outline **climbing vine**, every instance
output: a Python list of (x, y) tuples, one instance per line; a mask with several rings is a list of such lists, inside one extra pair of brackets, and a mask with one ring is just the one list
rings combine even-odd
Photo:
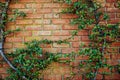
[[(91, 41), (88, 48), (87, 46), (86, 48), (81, 47), (77, 55), (78, 56), (83, 56), (88, 58), (85, 60), (80, 61), (79, 65), (77, 66), (73, 66), (75, 65), (71, 66), (79, 71), (75, 72), (73, 70), (71, 78), (68, 79), (73, 80), (76, 75), (81, 75), (83, 80), (87, 78), (91, 80), (96, 80), (97, 75), (102, 75), (102, 80), (105, 80), (105, 75), (116, 73), (117, 72), (113, 72), (113, 70), (115, 67), (115, 65), (108, 64), (108, 60), (110, 60), (105, 57), (106, 54), (110, 54), (107, 50), (111, 43), (116, 42), (120, 33), (119, 27), (119, 23), (113, 24), (107, 24), (109, 23), (102, 24), (99, 22), (104, 21), (104, 22), (110, 19), (109, 18), (106, 11), (105, 13), (100, 11), (100, 10), (102, 7), (101, 5), (94, 0), (78, 0), (74, 2), (71, 0), (60, 0), (58, 1), (64, 2), (69, 5), (71, 5), (70, 7), (63, 10), (62, 13), (65, 14), (73, 14), (79, 16), (75, 19), (72, 19), (71, 23), (75, 25), (78, 25), (78, 29), (80, 30), (75, 31), (77, 36), (78, 31), (83, 29), (87, 29), (90, 25), (92, 25), (91, 29), (87, 30), (89, 31), (89, 38)], [(104, 69), (109, 69), (109, 72), (105, 71)], [(102, 73), (100, 70), (100, 69), (103, 69)], [(119, 6), (119, 3), (118, 4)], [(75, 55), (76, 57), (76, 54)]]
[[(71, 77), (68, 77), (68, 80), (74, 80), (74, 78), (77, 74), (77, 76), (82, 76), (82, 78), (83, 80), (87, 79), (92, 80), (96, 80), (97, 75), (102, 75), (102, 79), (105, 80), (105, 75), (116, 73), (113, 69), (115, 69), (120, 70), (119, 65), (114, 65), (108, 64), (108, 60), (105, 56), (106, 54), (110, 54), (107, 50), (111, 44), (117, 40), (120, 33), (119, 27), (119, 23), (113, 24), (109, 24), (107, 23), (103, 24), (99, 23), (102, 21), (106, 22), (110, 19), (109, 18), (106, 11), (105, 13), (100, 11), (100, 10), (102, 7), (99, 3), (94, 0), (78, 0), (73, 2), (72, 0), (58, 0), (58, 1), (69, 5), (71, 6), (65, 9), (60, 13), (65, 14), (72, 14), (77, 15), (77, 18), (71, 20), (71, 24), (74, 25), (78, 25), (78, 30), (76, 30), (72, 32), (72, 36), (70, 38), (63, 40), (53, 41), (45, 39), (45, 40), (38, 41), (34, 40), (30, 42), (27, 42), (25, 43), (26, 47), (24, 48), (18, 49), (15, 51), (11, 53), (9, 53), (8, 57), (12, 57), (12, 61), (11, 64), (9, 60), (8, 60), (3, 52), (3, 50), (1, 50), (1, 54), (2, 56), (7, 62), (10, 66), (12, 68), (8, 70), (9, 75), (10, 74), (6, 79), (7, 80), (19, 80), (17, 79), (24, 80), (39, 80), (43, 78), (39, 78), (40, 75), (42, 71), (43, 70), (51, 63), (55, 61), (60, 62), (61, 62), (60, 59), (62, 57), (70, 57), (70, 60), (64, 61), (66, 64), (66, 62), (69, 63), (76, 61), (76, 58), (80, 56), (84, 57), (88, 57), (87, 58), (85, 61), (84, 59), (79, 61), (79, 65), (75, 66), (74, 65), (70, 65), (72, 69), (77, 69), (77, 72), (72, 71), (71, 73)], [(50, 44), (55, 43), (59, 44), (64, 43), (69, 43), (68, 40), (72, 38), (81, 30), (84, 30), (82, 29), (87, 29), (89, 33), (89, 38), (91, 41), (91, 42), (88, 47), (83, 48), (83, 46), (82, 45), (77, 53), (73, 52), (70, 54), (64, 54), (58, 53), (54, 54), (49, 52), (45, 53), (43, 53), (42, 48), (39, 46), (42, 44)], [(13, 13), (14, 17), (10, 18), (8, 16), (7, 12), (9, 8), (9, 5), (11, 0), (6, 0), (6, 2), (0, 2), (0, 19), (1, 39), (1, 44), (3, 45), (5, 37), (9, 34), (13, 32), (19, 31), (19, 29), (5, 31), (5, 24), (10, 21), (15, 21), (17, 17), (24, 17), (27, 15), (23, 12), (21, 12), (18, 10), (17, 9), (13, 11)], [(109, 69), (109, 72), (104, 71), (100, 72), (100, 69)], [(118, 7), (120, 7), (119, 1), (118, 3)], [(89, 28), (91, 29), (88, 29), (89, 26), (93, 25)]]

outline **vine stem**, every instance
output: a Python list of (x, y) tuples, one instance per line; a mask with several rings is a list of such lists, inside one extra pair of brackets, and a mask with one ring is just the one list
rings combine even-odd
[[(12, 64), (7, 58), (4, 53), (3, 44), (4, 46), (4, 36), (2, 35), (4, 31), (3, 27), (2, 29), (1, 27), (1, 48), (0, 53), (3, 58), (13, 70), (17, 70), (16, 69)], [(6, 0), (5, 8), (3, 9), (3, 13), (6, 14), (7, 14), (8, 7), (11, 0)], [(1, 22), (0, 20), (1, 24), (3, 24), (5, 27), (5, 22), (4, 25), (2, 21), (4, 20), (6, 16), (2, 16), (1, 18)]]
[[(0, 33), (1, 33), (1, 37), (0, 48), (0, 54), (2, 57), (13, 70), (17, 71), (17, 67), (16, 69), (10, 61), (9, 61), (4, 52), (4, 47), (3, 49), (5, 38), (3, 35), (5, 24), (5, 22), (3, 22), (6, 18), (8, 16), (2, 16), (1, 14), (0, 24), (3, 24), (4, 27), (1, 26)], [(12, 0), (4, 0), (6, 1), (5, 6), (4, 10), (3, 8), (3, 13), (6, 14), (7, 14), (7, 12), (9, 5), (11, 1)], [(26, 77), (24, 76), (21, 77), (24, 79), (26, 79)]]

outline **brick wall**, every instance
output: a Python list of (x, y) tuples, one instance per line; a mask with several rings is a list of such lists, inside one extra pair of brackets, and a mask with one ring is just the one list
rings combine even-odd
[[(55, 40), (62, 40), (67, 38), (71, 36), (71, 34), (70, 34), (72, 31), (77, 29), (77, 26), (73, 26), (69, 24), (71, 18), (76, 18), (76, 16), (74, 15), (59, 14), (59, 12), (66, 7), (68, 7), (68, 5), (57, 3), (53, 1), (55, 0), (19, 0), (19, 2), (17, 3), (13, 2), (12, 4), (11, 2), (10, 9), (12, 9), (12, 10), (17, 8), (21, 11), (23, 11), (27, 13), (27, 17), (23, 18), (18, 18), (15, 22), (11, 22), (7, 24), (7, 29), (13, 30), (20, 27), (21, 31), (13, 34), (11, 34), (6, 38), (4, 46), (6, 54), (8, 52), (14, 51), (17, 47), (18, 48), (24, 47), (24, 42), (33, 40), (34, 39), (40, 40), (44, 39)], [(83, 42), (86, 44), (86, 47), (90, 41), (89, 42), (88, 35), (88, 30), (86, 29), (87, 30), (83, 30), (78, 33), (78, 36), (75, 36), (75, 38), (70, 40), (70, 44), (60, 44), (62, 45), (54, 44), (42, 46), (45, 52), (46, 51), (53, 52), (53, 53), (60, 52), (65, 53), (69, 53), (73, 51), (77, 51), (79, 49), (79, 45), (82, 41)], [(63, 78), (60, 76), (64, 75), (66, 77), (69, 72), (69, 67), (64, 65), (64, 64), (53, 63), (50, 68), (50, 69), (45, 71), (45, 73), (47, 76), (48, 77), (44, 76), (46, 79), (47, 80), (60, 80)], [(100, 1), (103, 6), (106, 6), (101, 10), (106, 11), (107, 11), (110, 17), (109, 23), (113, 23), (120, 22), (120, 9), (119, 11), (116, 7), (115, 9), (115, 4), (116, 0), (97, 0)], [(0, 59), (1, 60), (0, 67), (0, 75), (4, 78), (6, 75), (7, 77), (6, 70), (8, 67), (8, 65), (4, 62), (3, 61), (1, 57)], [(116, 53), (118, 53), (120, 50), (120, 44), (119, 42), (115, 42), (115, 44), (114, 42), (108, 50), (111, 52)], [(114, 54), (112, 55), (105, 55), (109, 58), (111, 58), (110, 63), (112, 64), (116, 64), (118, 63), (118, 59), (120, 59), (120, 54)], [(120, 77), (120, 75), (116, 74), (113, 78), (114, 78), (113, 80), (119, 79)], [(111, 77), (109, 76), (105, 77), (109, 80), (110, 80)], [(116, 51), (112, 51), (112, 48), (116, 49), (114, 50)], [(61, 66), (65, 66), (66, 67), (61, 67)], [(75, 80), (79, 80), (81, 79), (77, 79)], [(11, 12), (8, 13), (11, 14)], [(98, 78), (100, 78), (99, 75)], [(117, 61), (116, 59), (117, 57)]]

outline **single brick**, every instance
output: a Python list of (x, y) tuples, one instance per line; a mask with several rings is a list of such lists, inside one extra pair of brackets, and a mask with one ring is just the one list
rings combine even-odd
[(33, 34), (33, 36), (37, 36), (44, 35), (51, 35), (51, 31), (34, 31)]
[(52, 22), (54, 24), (69, 24), (70, 21), (67, 19), (53, 19)]
[(53, 35), (56, 36), (69, 36), (70, 34), (70, 32), (68, 31), (53, 31)]

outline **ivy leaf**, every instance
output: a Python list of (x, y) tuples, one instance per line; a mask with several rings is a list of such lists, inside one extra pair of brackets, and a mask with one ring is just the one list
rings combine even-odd
[(103, 16), (104, 21), (105, 20), (108, 20), (109, 18), (108, 14), (106, 12)]

